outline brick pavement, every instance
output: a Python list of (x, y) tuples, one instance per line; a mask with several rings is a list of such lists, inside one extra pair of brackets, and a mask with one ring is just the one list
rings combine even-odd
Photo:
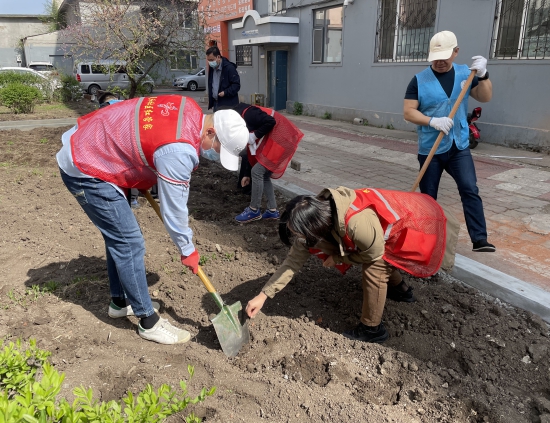
[[(550, 189), (550, 167), (539, 166), (550, 164), (549, 158), (533, 153), (496, 146), (485, 145), (473, 151), (480, 194), (483, 200), (488, 229), (489, 241), (497, 246), (497, 253), (475, 253), (471, 251), (471, 243), (465, 227), (461, 202), (455, 183), (449, 175), (444, 174), (439, 188), (438, 201), (451, 209), (462, 224), (457, 252), (469, 258), (544, 289), (550, 292)], [(335, 187), (341, 185), (353, 188), (368, 186), (407, 191), (411, 189), (418, 172), (416, 133), (399, 132), (400, 139), (392, 139), (393, 131), (376, 128), (376, 136), (364, 134), (365, 130), (342, 122), (333, 122), (312, 118), (288, 116), (306, 134), (294, 157), (301, 163), (301, 171), (288, 169), (282, 180), (317, 193), (324, 187)], [(526, 156), (525, 160), (491, 159), (489, 155)], [(543, 157), (544, 161), (537, 161), (534, 156)]]

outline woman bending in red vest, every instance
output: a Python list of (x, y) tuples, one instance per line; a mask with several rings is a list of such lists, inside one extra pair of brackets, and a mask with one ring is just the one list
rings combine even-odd
[(265, 285), (261, 293), (247, 303), (246, 312), (252, 319), (259, 312), (267, 298), (272, 298), (287, 285), (312, 254), (323, 260), (324, 267), (335, 267), (343, 274), (353, 265), (362, 265), (363, 305), (360, 323), (354, 328), (342, 334), (346, 337), (355, 340), (380, 343), (386, 341), (389, 335), (382, 322), (386, 296), (396, 301), (415, 302), (412, 290), (403, 280), (398, 268), (417, 277), (425, 277), (435, 274), (440, 267), (449, 268), (454, 264), (454, 252), (459, 226), (455, 218), (451, 216), (447, 219), (444, 212), (434, 199), (424, 194), (368, 188), (356, 190), (340, 187), (336, 189), (325, 189), (316, 196), (299, 196), (288, 202), (278, 230), (284, 243), (290, 245), (289, 237), (292, 233), (296, 237), (286, 259)]

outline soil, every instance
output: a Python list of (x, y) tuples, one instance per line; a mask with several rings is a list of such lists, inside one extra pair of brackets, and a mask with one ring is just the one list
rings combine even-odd
[(92, 111), (97, 109), (97, 103), (94, 103), (86, 99), (79, 100), (81, 101), (58, 103), (48, 103), (40, 104), (36, 106), (33, 113), (29, 114), (17, 114), (13, 113), (6, 107), (0, 106), (0, 122), (7, 121), (35, 120), (50, 119), (77, 118)]
[[(141, 197), (135, 212), (146, 240), (148, 280), (152, 297), (161, 303), (161, 315), (190, 331), (194, 337), (187, 345), (163, 346), (140, 339), (135, 318), (112, 320), (107, 315), (109, 296), (103, 240), (61, 182), (55, 160), (62, 132), (68, 128), (0, 131), (0, 226), (0, 260), (3, 268), (0, 278), (0, 339), (36, 338), (40, 347), (52, 351), (51, 361), (66, 377), (61, 394), (70, 400), (75, 386), (92, 387), (96, 397), (104, 401), (121, 398), (127, 391), (138, 392), (149, 382), (157, 387), (164, 382), (176, 387), (187, 378), (187, 364), (195, 366), (195, 376), (188, 387), (196, 395), (202, 387), (217, 386), (216, 394), (192, 409), (207, 422), (550, 422), (549, 348), (548, 327), (540, 318), (492, 299), (442, 273), (427, 279), (407, 278), (419, 301), (411, 304), (387, 302), (384, 321), (392, 337), (382, 346), (347, 340), (339, 334), (357, 324), (362, 299), (359, 269), (353, 269), (344, 277), (312, 258), (283, 292), (267, 302), (259, 316), (250, 322), (251, 340), (236, 358), (227, 358), (220, 349), (209, 318), (219, 311), (197, 277), (183, 270), (178, 253), (152, 208)], [(288, 251), (277, 237), (277, 222), (259, 221), (242, 226), (232, 220), (247, 204), (248, 197), (235, 192), (236, 176), (206, 160), (193, 175), (189, 207), (198, 250), (207, 259), (205, 270), (227, 304), (246, 302), (256, 295)], [(182, 415), (170, 417), (169, 422), (183, 421)], [(277, 198), (280, 209), (286, 200)]]

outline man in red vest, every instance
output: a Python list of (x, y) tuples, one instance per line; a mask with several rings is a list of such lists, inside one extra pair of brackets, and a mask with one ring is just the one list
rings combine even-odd
[(180, 252), (182, 264), (194, 273), (198, 272), (199, 255), (192, 242), (192, 231), (188, 224), (187, 202), (192, 171), (199, 165), (199, 154), (208, 159), (219, 161), (228, 170), (237, 170), (240, 152), (246, 147), (249, 137), (244, 120), (233, 110), (218, 111), (212, 115), (204, 115), (196, 102), (190, 98), (167, 95), (157, 97), (137, 98), (116, 103), (80, 118), (77, 125), (62, 136), (63, 146), (56, 156), (63, 181), (93, 223), (101, 232), (105, 241), (107, 266), (112, 300), (108, 311), (109, 317), (116, 318), (134, 315), (140, 318), (138, 332), (142, 338), (164, 344), (184, 343), (190, 339), (190, 333), (174, 326), (158, 315), (159, 304), (151, 301), (148, 291), (144, 261), (145, 245), (138, 223), (125, 197), (125, 190), (133, 188), (148, 189), (157, 184), (164, 225)]
[(458, 234), (459, 225), (454, 217), (446, 215), (436, 201), (426, 194), (403, 192), (369, 188), (354, 190), (340, 186), (336, 189), (326, 189), (316, 196), (298, 196), (288, 203), (282, 216), (279, 229), (282, 241), (290, 245), (289, 234), (296, 236), (289, 253), (282, 265), (272, 276), (258, 295), (247, 303), (246, 312), (252, 318), (259, 312), (267, 298), (272, 298), (287, 285), (312, 254), (321, 258), (325, 267), (334, 267), (342, 273), (346, 272), (351, 265), (362, 265), (363, 303), (360, 323), (354, 328), (343, 333), (345, 337), (359, 341), (381, 343), (388, 339), (389, 335), (382, 322), (382, 318), (386, 297), (402, 302), (414, 302), (413, 289), (404, 282), (398, 268), (417, 277), (427, 277), (436, 273), (440, 267), (447, 268), (453, 263), (453, 254)]

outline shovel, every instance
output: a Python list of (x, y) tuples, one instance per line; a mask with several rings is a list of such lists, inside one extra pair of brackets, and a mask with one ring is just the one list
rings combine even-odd
[[(200, 266), (199, 265), (198, 275), (208, 291), (212, 296), (215, 302), (221, 310), (211, 321), (214, 327), (223, 352), (229, 357), (235, 357), (238, 353), (243, 345), (248, 343), (250, 339), (248, 320), (242, 326), (239, 319), (238, 312), (243, 309), (240, 300), (232, 305), (226, 305)], [(147, 190), (139, 190), (144, 195), (159, 217), (162, 220), (159, 206)]]
[[(416, 179), (411, 189), (411, 192), (415, 192), (424, 174), (445, 134), (443, 131), (441, 131), (430, 151)], [(476, 70), (472, 70), (469, 76), (465, 82), (459, 95), (448, 117), (451, 119), (453, 119), (464, 97), (466, 92), (470, 86), (476, 73)]]

